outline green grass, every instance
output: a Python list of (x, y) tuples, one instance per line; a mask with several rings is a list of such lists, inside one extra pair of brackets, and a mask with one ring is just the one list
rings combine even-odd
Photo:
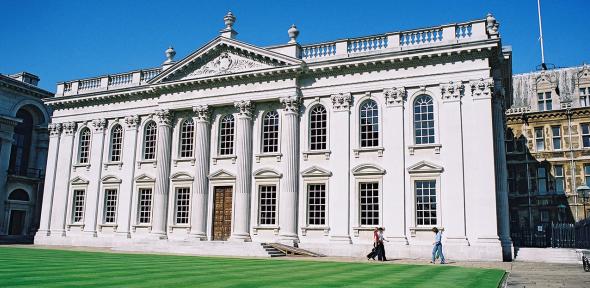
[(242, 259), (209, 257), (107, 253), (7, 247), (0, 247), (0, 287), (78, 287), (82, 286), (155, 287), (346, 287), (497, 287), (505, 271), (494, 269), (482, 269), (435, 265), (405, 265), (399, 264), (335, 262), (321, 261), (303, 261), (271, 259)]

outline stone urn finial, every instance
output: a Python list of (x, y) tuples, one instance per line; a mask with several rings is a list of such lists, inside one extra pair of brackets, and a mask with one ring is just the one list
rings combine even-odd
[(499, 28), (499, 24), (495, 17), (491, 14), (493, 13), (488, 13), (486, 17), (486, 27), (489, 35), (493, 38), (497, 38), (499, 33), (498, 32)]
[(297, 43), (297, 40), (296, 40), (300, 32), (297, 28), (295, 24), (294, 24), (289, 28), (288, 32), (289, 38), (290, 36), (290, 40), (288, 43), (292, 44)]
[(229, 12), (224, 16), (224, 22), (226, 26), (226, 29), (231, 30), (233, 25), (235, 22), (236, 18), (231, 11), (227, 11)]
[(167, 59), (164, 63), (165, 64), (169, 64), (174, 62), (174, 58), (176, 54), (176, 53), (173, 47), (171, 46), (169, 46), (169, 48), (165, 50), (165, 54)]

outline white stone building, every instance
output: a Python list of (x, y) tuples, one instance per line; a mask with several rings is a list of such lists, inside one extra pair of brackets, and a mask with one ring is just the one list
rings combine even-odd
[(114, 246), (128, 249), (232, 255), (264, 255), (259, 242), (298, 243), (299, 247), (331, 255), (363, 255), (368, 252), (374, 227), (384, 227), (390, 257), (428, 257), (432, 245), (432, 226), (443, 227), (447, 254), (453, 259), (499, 259), (511, 257), (511, 243), (509, 238), (504, 145), (503, 96), (511, 75), (511, 52), (502, 48), (496, 20), (490, 15), (483, 20), (301, 46), (296, 40), (299, 32), (294, 25), (289, 30), (290, 41), (283, 45), (259, 47), (236, 40), (235, 17), (229, 12), (219, 36), (176, 63), (173, 48), (166, 51), (168, 60), (159, 68), (58, 83), (57, 95), (45, 102), (54, 109), (50, 140), (41, 227), (35, 241), (42, 244)]
[(50, 114), (42, 99), (52, 96), (52, 93), (36, 87), (39, 80), (38, 76), (25, 72), (12, 75), (0, 75), (0, 242), (30, 242), (38, 228), (40, 215), (48, 144), (47, 126)]

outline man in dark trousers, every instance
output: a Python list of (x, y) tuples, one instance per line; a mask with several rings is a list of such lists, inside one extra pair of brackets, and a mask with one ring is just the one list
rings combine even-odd
[(379, 261), (387, 261), (385, 254), (384, 243), (384, 241), (388, 241), (384, 238), (383, 234), (383, 230), (385, 230), (381, 227), (379, 227), (378, 230), (378, 243), (377, 250), (378, 254), (377, 256)]
[(373, 246), (372, 250), (367, 256), (367, 260), (374, 260), (378, 253), (378, 241), (379, 243), (378, 229), (376, 226), (373, 233)]

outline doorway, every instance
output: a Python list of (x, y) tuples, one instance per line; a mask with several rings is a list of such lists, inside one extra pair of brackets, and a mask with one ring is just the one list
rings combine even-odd
[(10, 217), (9, 227), (8, 232), (9, 235), (23, 235), (24, 226), (26, 217), (26, 211), (22, 210), (11, 210)]
[(213, 240), (227, 241), (231, 234), (232, 204), (232, 186), (219, 186), (214, 188), (214, 209), (213, 213), (214, 217), (213, 224)]

